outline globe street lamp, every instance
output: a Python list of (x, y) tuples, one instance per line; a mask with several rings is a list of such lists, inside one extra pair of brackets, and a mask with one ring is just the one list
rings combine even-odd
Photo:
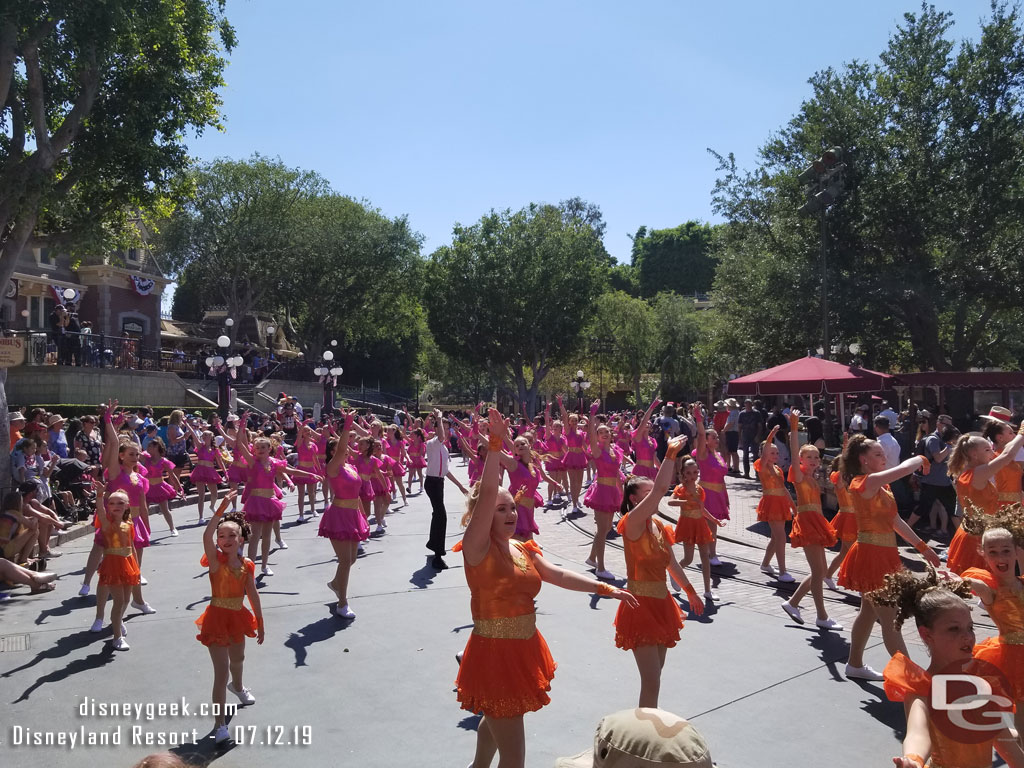
[[(244, 362), (241, 356), (231, 356), (227, 354), (232, 340), (226, 335), (221, 335), (216, 340), (218, 355), (206, 357), (206, 364), (209, 369), (209, 375), (217, 377), (218, 387), (218, 412), (223, 422), (226, 420), (230, 407), (230, 380), (237, 378), (237, 370)], [(224, 322), (230, 327), (230, 318)]]
[(577, 396), (578, 400), (578, 410), (581, 415), (583, 412), (583, 395), (586, 390), (590, 388), (591, 383), (585, 379), (583, 370), (578, 370), (576, 374), (576, 378), (570, 382), (570, 386)]
[[(330, 349), (323, 352), (323, 358), (324, 364), (314, 369), (314, 374), (319, 377), (319, 381), (323, 384), (324, 389), (323, 398), (323, 408), (326, 413), (333, 414), (334, 410), (334, 391), (337, 384), (337, 379), (343, 372), (342, 366), (330, 366), (334, 359), (334, 354)], [(332, 345), (336, 345), (337, 341), (332, 341)]]

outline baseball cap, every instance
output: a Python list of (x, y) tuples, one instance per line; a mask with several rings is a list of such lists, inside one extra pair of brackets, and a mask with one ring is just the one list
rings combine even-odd
[(634, 708), (620, 711), (602, 718), (595, 733), (594, 748), (572, 757), (561, 758), (556, 761), (556, 768), (714, 768), (708, 745), (698, 730), (686, 720), (672, 713), (657, 708)]

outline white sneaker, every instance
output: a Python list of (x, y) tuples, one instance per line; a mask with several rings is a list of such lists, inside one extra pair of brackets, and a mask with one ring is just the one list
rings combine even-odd
[(261, 569), (261, 574), (264, 576), (273, 576), (274, 572), (267, 566), (263, 566)]
[(838, 591), (838, 587), (832, 577), (824, 577), (823, 582), (827, 588), (833, 591)]
[(89, 631), (95, 633), (102, 631), (103, 627), (103, 618), (96, 618), (92, 624)]
[(87, 583), (83, 583), (78, 593), (79, 596), (87, 596), (90, 592), (90, 585)]
[(231, 740), (227, 725), (221, 725), (216, 728), (214, 735), (215, 744), (220, 745)]
[(844, 627), (836, 622), (834, 619), (829, 618), (824, 620), (816, 619), (815, 624), (820, 629), (836, 631), (843, 631)]
[(121, 627), (121, 636), (126, 638), (127, 634), (127, 629), (125, 624), (122, 620)]
[(782, 574), (778, 575), (777, 580), (781, 582), (788, 583), (795, 582), (795, 578), (787, 572), (783, 572)]
[(682, 591), (682, 588), (671, 574), (669, 574), (669, 579), (672, 591), (678, 594)]
[(770, 566), (762, 565), (759, 570), (764, 574), (774, 577), (776, 575), (774, 569)]
[(113, 649), (117, 651), (126, 651), (130, 650), (130, 646), (124, 637), (118, 637), (113, 643)]
[(178, 537), (179, 536), (179, 532), (175, 529), (171, 529), (170, 532), (170, 536), (174, 537)]
[(616, 576), (608, 570), (597, 570), (595, 573), (595, 577), (602, 580), (615, 580)]
[(202, 525), (206, 523), (207, 522), (204, 517), (200, 517), (198, 521), (198, 524)]
[(710, 558), (709, 563), (710, 566), (718, 567), (722, 564), (718, 556)]
[(252, 705), (257, 701), (249, 689), (243, 686), (240, 690), (236, 690), (233, 685), (229, 682), (226, 687), (227, 691), (235, 695), (243, 706)]
[(715, 602), (719, 601), (719, 596), (715, 593), (709, 591), (704, 593), (703, 597), (704, 597), (705, 602)]
[(362, 542), (360, 542), (357, 547), (357, 555), (361, 555), (365, 553), (365, 551)]
[(585, 561), (585, 565), (592, 569), (597, 569), (597, 565), (596, 561), (591, 558), (587, 558)]
[(137, 610), (146, 615), (155, 614), (157, 611), (153, 608), (146, 602), (141, 603), (132, 602), (131, 607), (136, 610)]
[(333, 611), (334, 615), (344, 619), (348, 619), (350, 620), (356, 618), (356, 614), (346, 605), (342, 606), (334, 606)]
[(288, 549), (288, 544), (281, 539), (277, 539), (276, 542), (277, 547), (281, 549)]
[(857, 679), (871, 681), (884, 681), (884, 676), (869, 666), (854, 667), (847, 663), (845, 670), (845, 676), (849, 679)]
[(782, 610), (796, 623), (802, 625), (804, 622), (799, 608), (793, 607), (789, 602), (785, 602), (781, 603)]
[(140, 586), (144, 586), (148, 585), (148, 580), (143, 576), (144, 577), (140, 577)]
[(385, 530), (384, 526), (378, 524), (375, 529), (374, 533), (377, 534), (384, 534)]

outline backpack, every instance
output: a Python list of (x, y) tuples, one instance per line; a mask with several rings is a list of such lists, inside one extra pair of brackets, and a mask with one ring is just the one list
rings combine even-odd
[(659, 419), (655, 419), (649, 428), (649, 435), (656, 441), (656, 445), (660, 448), (661, 447), (667, 446), (667, 441)]
[(929, 452), (926, 446), (926, 440), (932, 435), (927, 435), (917, 441), (914, 447), (914, 455), (923, 457), (930, 460)]

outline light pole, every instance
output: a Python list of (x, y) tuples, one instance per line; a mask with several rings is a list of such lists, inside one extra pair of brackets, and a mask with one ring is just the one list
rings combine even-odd
[(584, 373), (582, 370), (578, 370), (575, 379), (570, 382), (570, 386), (577, 396), (578, 400), (578, 410), (581, 415), (583, 412), (583, 393), (592, 386), (590, 381), (585, 380)]
[(323, 397), (323, 408), (326, 413), (334, 415), (334, 389), (337, 384), (337, 379), (343, 372), (342, 366), (329, 366), (334, 359), (334, 353), (330, 350), (326, 350), (323, 354), (324, 365), (314, 369), (314, 374), (318, 377), (324, 388)]
[(419, 392), (421, 377), (421, 373), (415, 373), (413, 377), (415, 381), (415, 411), (417, 416), (419, 415), (420, 405), (419, 396)]
[[(207, 357), (205, 361), (211, 376), (216, 376), (218, 385), (218, 412), (222, 421), (226, 421), (230, 407), (230, 381), (237, 376), (236, 369), (244, 363), (243, 359), (239, 356), (227, 356), (232, 340), (226, 335), (222, 335), (217, 338), (218, 355)], [(230, 318), (224, 323), (230, 327), (231, 323)]]

